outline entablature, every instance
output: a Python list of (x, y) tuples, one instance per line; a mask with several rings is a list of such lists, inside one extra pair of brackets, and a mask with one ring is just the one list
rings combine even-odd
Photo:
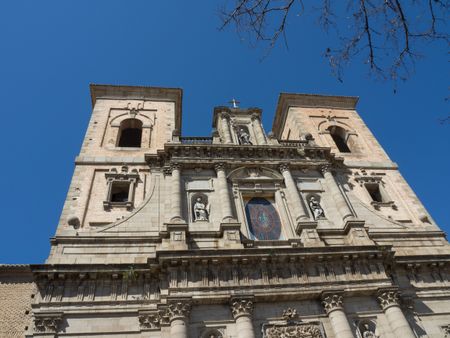
[(303, 166), (307, 167), (312, 166), (321, 166), (326, 164), (343, 165), (343, 159), (334, 156), (331, 152), (330, 148), (324, 147), (309, 146), (304, 143), (300, 143), (291, 145), (260, 145), (256, 146), (252, 145), (216, 144), (174, 144), (166, 143), (164, 149), (154, 154), (146, 154), (145, 159), (150, 166), (162, 167), (167, 166), (169, 162), (175, 162), (187, 165), (194, 165), (224, 163), (231, 165), (236, 164), (274, 164), (278, 165), (281, 162), (288, 162), (292, 165)]

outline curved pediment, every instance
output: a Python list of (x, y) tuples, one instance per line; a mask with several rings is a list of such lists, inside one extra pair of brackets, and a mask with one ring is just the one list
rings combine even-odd
[(283, 177), (280, 173), (272, 169), (264, 167), (241, 167), (234, 170), (229, 173), (228, 178), (231, 181), (282, 181)]

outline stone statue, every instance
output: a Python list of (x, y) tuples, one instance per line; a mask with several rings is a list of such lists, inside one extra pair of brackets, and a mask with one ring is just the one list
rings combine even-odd
[(313, 196), (311, 196), (309, 200), (309, 205), (312, 212), (315, 220), (326, 217), (325, 216), (324, 211), (321, 206), (318, 200)]
[(243, 128), (240, 128), (238, 134), (238, 136), (240, 144), (245, 145), (252, 145), (252, 143), (250, 140), (250, 136), (248, 132)]
[(379, 336), (377, 335), (370, 329), (369, 324), (365, 323), (363, 326), (362, 333), (362, 338), (378, 338)]
[(208, 221), (209, 219), (209, 204), (205, 204), (202, 199), (201, 197), (197, 197), (196, 202), (195, 202), (193, 207), (194, 217), (194, 221)]

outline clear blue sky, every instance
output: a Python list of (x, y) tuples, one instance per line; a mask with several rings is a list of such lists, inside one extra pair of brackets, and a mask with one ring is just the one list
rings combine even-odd
[(220, 24), (217, 14), (218, 1), (2, 1), (0, 8), (0, 93), (2, 128), (0, 135), (1, 153), (1, 180), (0, 263), (42, 263), (49, 253), (49, 239), (54, 233), (73, 171), (73, 161), (79, 150), (91, 111), (88, 84), (93, 83), (183, 87), (183, 135), (210, 135), (213, 106), (226, 104), (233, 97), (239, 98), (242, 106), (257, 106), (263, 109), (265, 129), (270, 129), (279, 92), (297, 92), (360, 96), (358, 111), (394, 161), (398, 163), (402, 173), (444, 231), (449, 231), (450, 125), (440, 125), (438, 119), (447, 115), (449, 106), (444, 100), (448, 93), (448, 67), (444, 48), (430, 49), (430, 53), (417, 65), (416, 74), (410, 81), (399, 86), (395, 95), (391, 84), (371, 81), (362, 65), (354, 64), (348, 69), (343, 83), (339, 83), (331, 74), (326, 61), (322, 57), (326, 37), (317, 26), (308, 22), (291, 23), (290, 49), (277, 48), (261, 63), (263, 50), (251, 48), (239, 39), (232, 29), (222, 32), (217, 29)]

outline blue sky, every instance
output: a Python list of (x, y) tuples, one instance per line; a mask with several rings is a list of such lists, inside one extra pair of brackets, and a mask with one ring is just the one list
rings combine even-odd
[(440, 125), (438, 119), (447, 116), (448, 66), (444, 47), (429, 47), (429, 53), (417, 64), (416, 73), (410, 81), (399, 85), (395, 95), (392, 84), (373, 81), (367, 75), (367, 70), (360, 64), (351, 64), (341, 84), (332, 76), (326, 61), (322, 56), (327, 38), (317, 26), (307, 20), (292, 22), (289, 28), (289, 50), (280, 45), (261, 63), (264, 50), (251, 48), (246, 41), (241, 41), (232, 29), (217, 31), (220, 23), (217, 13), (218, 1), (3, 1), (0, 7), (0, 109), (3, 122), (0, 137), (2, 155), (0, 204), (1, 210), (0, 263), (38, 263), (44, 261), (49, 251), (49, 239), (54, 233), (73, 171), (73, 161), (79, 150), (90, 115), (89, 83), (183, 87), (183, 135), (210, 135), (213, 106), (225, 105), (233, 96), (240, 100), (243, 107), (256, 106), (263, 108), (265, 130), (270, 129), (279, 92), (296, 92), (360, 96), (358, 111), (394, 161), (398, 163), (402, 173), (443, 230), (449, 231), (449, 219), (450, 125)]

